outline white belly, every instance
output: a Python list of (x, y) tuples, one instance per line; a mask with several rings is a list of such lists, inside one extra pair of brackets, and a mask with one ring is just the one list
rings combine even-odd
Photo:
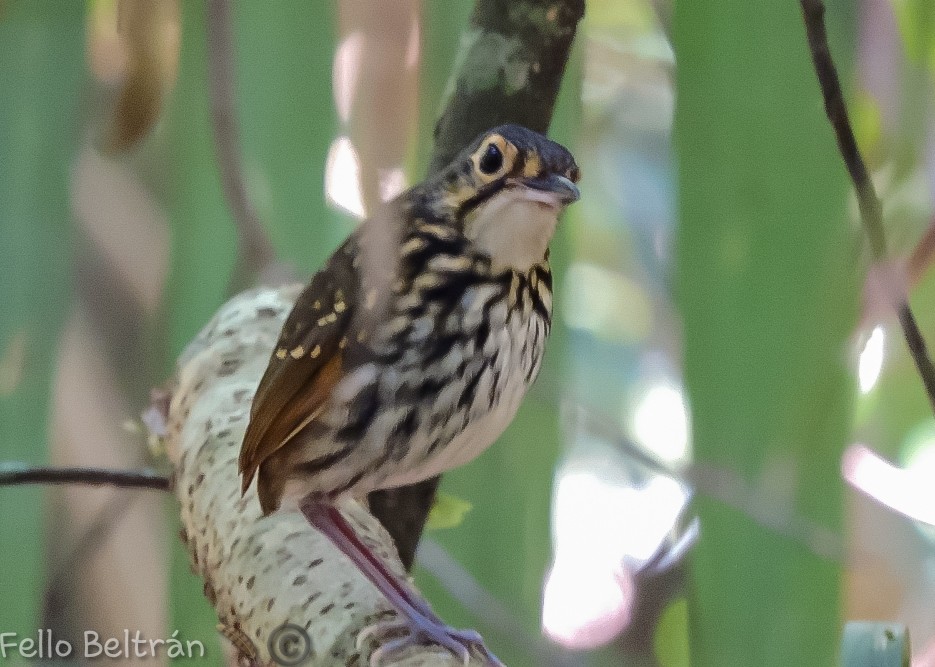
[[(491, 335), (483, 351), (462, 350), (461, 354), (474, 357), (479, 365), (496, 350), (498, 362), (496, 368), (491, 366), (484, 370), (478, 382), (473, 403), (434, 429), (421, 428), (413, 435), (410, 455), (391, 468), (382, 480), (372, 480), (380, 488), (392, 488), (411, 484), (432, 477), (469, 462), (481, 454), (499, 438), (513, 420), (528, 389), (538, 372), (544, 349), (547, 326), (538, 314), (527, 311), (522, 313), (517, 312), (505, 322), (497, 335)], [(464, 383), (464, 378), (457, 378), (436, 397), (434, 409), (444, 411), (457, 398)], [(457, 426), (457, 430), (449, 437), (442, 437), (442, 443), (427, 457), (422, 455), (438, 437), (439, 433)], [(470, 414), (467, 425), (462, 431), (459, 426), (466, 412)], [(498, 399), (491, 407), (489, 397), (492, 391), (497, 394)]]
[(485, 415), (474, 419), (468, 428), (462, 431), (447, 444), (440, 447), (438, 453), (408, 470), (401, 469), (383, 481), (381, 487), (392, 488), (412, 484), (424, 480), (465, 464), (477, 457), (493, 444), (506, 429), (514, 418), (526, 389), (522, 387), (521, 391), (515, 391), (512, 397), (506, 400), (502, 400), (491, 410), (487, 411), (485, 406)]

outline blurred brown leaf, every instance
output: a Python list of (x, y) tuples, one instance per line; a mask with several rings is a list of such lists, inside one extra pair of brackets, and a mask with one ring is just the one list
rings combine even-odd
[(127, 150), (148, 134), (160, 117), (166, 95), (172, 89), (177, 76), (180, 41), (180, 12), (177, 0), (94, 0), (89, 7), (88, 54), (92, 73), (103, 82), (118, 82), (119, 88), (108, 128), (105, 133), (105, 149), (112, 152)]

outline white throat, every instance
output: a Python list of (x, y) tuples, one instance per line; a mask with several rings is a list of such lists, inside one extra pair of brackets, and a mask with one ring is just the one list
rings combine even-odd
[(552, 239), (562, 206), (557, 195), (524, 187), (514, 187), (504, 189), (476, 208), (465, 221), (465, 233), (481, 251), (489, 255), (495, 272), (510, 269), (525, 273), (534, 265), (542, 261), (549, 243)]

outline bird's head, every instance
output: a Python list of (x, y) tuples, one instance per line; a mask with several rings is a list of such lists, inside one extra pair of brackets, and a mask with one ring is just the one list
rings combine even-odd
[(579, 169), (573, 157), (566, 148), (533, 131), (517, 125), (503, 125), (485, 132), (460, 153), (434, 181), (435, 190), (434, 207), (441, 218), (453, 221), (478, 250), (490, 256), (493, 268), (523, 271), (542, 260), (554, 232), (558, 217), (565, 207), (579, 198), (578, 187)]

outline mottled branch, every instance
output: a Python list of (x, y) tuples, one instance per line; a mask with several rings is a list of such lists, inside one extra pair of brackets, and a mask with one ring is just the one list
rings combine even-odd
[[(887, 251), (883, 225), (882, 206), (857, 143), (848, 114), (836, 68), (829, 47), (824, 19), (825, 9), (822, 0), (800, 0), (803, 13), (810, 51), (823, 96), (826, 112), (834, 130), (840, 151), (856, 192), (862, 224), (868, 237), (874, 258), (880, 264), (885, 264)], [(894, 304), (907, 346), (922, 380), (931, 405), (935, 411), (935, 370), (922, 335), (905, 293), (900, 291)]]
[[(182, 355), (168, 415), (166, 450), (175, 471), (175, 489), (181, 505), (182, 535), (195, 573), (204, 579), (204, 593), (216, 610), (224, 634), (240, 657), (259, 665), (273, 665), (275, 648), (294, 653), (280, 664), (327, 665), (367, 664), (376, 642), (369, 637), (359, 649), (356, 645), (362, 629), (378, 620), (392, 620), (396, 612), (356, 567), (324, 536), (312, 529), (298, 510), (283, 510), (263, 518), (254, 485), (241, 497), (238, 456), (253, 396), (283, 323), (301, 286), (260, 289), (243, 293), (226, 304)], [(352, 500), (338, 504), (367, 545), (397, 573), (404, 572), (389, 535), (366, 509)], [(437, 666), (461, 664), (441, 647), (408, 647), (392, 664)], [(303, 654), (302, 634), (310, 641), (305, 659), (294, 663), (295, 653)]]

